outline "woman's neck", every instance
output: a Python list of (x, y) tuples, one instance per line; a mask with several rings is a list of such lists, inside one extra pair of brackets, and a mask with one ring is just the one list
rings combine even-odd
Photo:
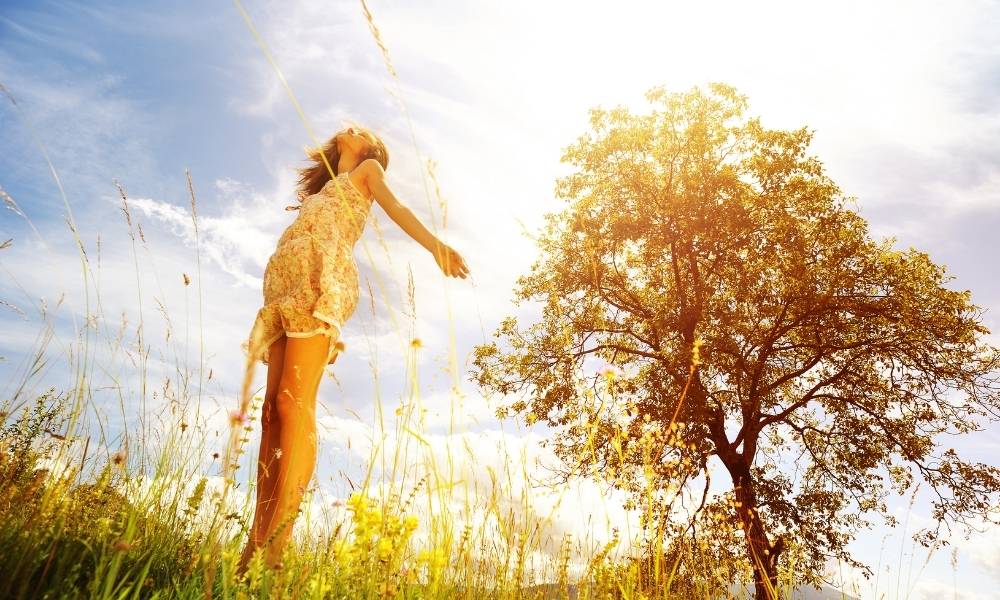
[(350, 172), (360, 163), (359, 158), (357, 155), (345, 153), (340, 156), (337, 167), (337, 173)]

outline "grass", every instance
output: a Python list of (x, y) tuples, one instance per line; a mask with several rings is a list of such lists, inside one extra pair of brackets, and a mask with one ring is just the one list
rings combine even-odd
[[(382, 503), (361, 492), (351, 496), (346, 505), (349, 518), (335, 523), (327, 536), (297, 540), (283, 571), (266, 571), (255, 561), (245, 581), (236, 582), (231, 575), (250, 514), (246, 512), (225, 514), (217, 493), (211, 494), (204, 474), (191, 489), (174, 484), (188, 479), (198, 467), (176, 462), (148, 482), (134, 474), (125, 453), (115, 453), (105, 460), (81, 457), (79, 462), (92, 467), (92, 477), (83, 478), (79, 465), (57, 468), (66, 464), (65, 437), (58, 433), (71, 420), (69, 396), (51, 390), (39, 396), (0, 432), (0, 567), (6, 575), (0, 594), (13, 598), (82, 597), (94, 598), (187, 597), (422, 598), (512, 598), (569, 595), (569, 579), (570, 545), (565, 540), (558, 557), (537, 574), (556, 575), (554, 588), (532, 588), (526, 563), (533, 545), (527, 531), (510, 532), (514, 543), (504, 548), (467, 524), (456, 532), (446, 514), (431, 518), (432, 529), (421, 543), (413, 543), (420, 520), (407, 512), (419, 494), (436, 494), (419, 483), (405, 499)], [(604, 554), (593, 558), (579, 597), (644, 597), (620, 592), (621, 585), (629, 583), (629, 572), (617, 575)], [(173, 448), (157, 457), (165, 464)]]
[[(568, 573), (572, 555), (570, 539), (565, 537), (558, 556), (547, 560), (539, 551), (543, 524), (523, 521), (499, 505), (496, 492), (472, 499), (452, 497), (447, 486), (427, 484), (440, 479), (429, 468), (404, 496), (391, 480), (364, 489), (348, 498), (342, 518), (329, 521), (321, 534), (296, 537), (283, 571), (268, 571), (255, 561), (246, 579), (238, 582), (231, 575), (252, 514), (248, 493), (239, 509), (224, 503), (217, 476), (213, 487), (197, 452), (189, 451), (197, 427), (182, 427), (184, 416), (169, 424), (158, 449), (152, 439), (137, 438), (131, 451), (99, 452), (87, 442), (79, 456), (71, 455), (81, 437), (67, 427), (85, 420), (74, 409), (73, 395), (50, 389), (22, 407), (20, 394), (5, 400), (0, 446), (0, 567), (6, 576), (0, 584), (0, 596), (14, 598), (83, 597), (94, 598), (173, 597), (440, 598), (507, 598), (568, 596), (573, 588), (582, 597), (644, 597), (621, 590), (637, 587), (638, 570), (617, 572), (608, 557), (610, 544), (590, 560), (584, 581), (574, 581)], [(499, 531), (467, 522), (459, 523), (448, 507), (456, 504), (494, 515)], [(137, 456), (152, 457), (153, 477), (143, 475)], [(409, 511), (420, 500), (433, 508), (423, 511), (424, 521)], [(408, 457), (396, 455), (393, 462), (404, 463)], [(253, 424), (234, 424), (249, 432)], [(94, 390), (87, 389), (81, 395), (92, 398)], [(556, 582), (548, 587), (535, 585), (547, 581)]]

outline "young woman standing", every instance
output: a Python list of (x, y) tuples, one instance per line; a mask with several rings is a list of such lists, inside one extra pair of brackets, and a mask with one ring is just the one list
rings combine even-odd
[[(465, 278), (470, 271), (461, 255), (435, 237), (394, 194), (384, 179), (389, 157), (384, 143), (369, 130), (352, 126), (335, 134), (321, 149), (310, 153), (311, 165), (300, 170), (299, 201), (297, 219), (284, 231), (265, 269), (263, 287), (264, 304), (257, 314), (247, 346), (252, 358), (268, 365), (258, 469), (257, 503), (249, 538), (240, 560), (237, 574), (242, 574), (257, 548), (265, 549), (264, 562), (270, 568), (281, 568), (281, 554), (289, 539), (304, 491), (314, 472), (317, 449), (315, 404), (318, 388), (325, 366), (334, 363), (343, 346), (339, 339), (342, 325), (353, 312), (359, 299), (358, 275), (352, 249), (363, 231), (373, 199), (411, 237), (432, 254), (445, 275)], [(336, 176), (331, 178), (327, 164)]]

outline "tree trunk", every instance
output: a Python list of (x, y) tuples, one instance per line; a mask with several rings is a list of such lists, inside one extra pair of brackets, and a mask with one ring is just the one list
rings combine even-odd
[(781, 595), (778, 589), (777, 576), (778, 559), (785, 546), (780, 536), (773, 544), (769, 540), (764, 525), (757, 513), (757, 500), (749, 468), (746, 464), (737, 464), (728, 469), (733, 479), (735, 496), (738, 504), (736, 508), (746, 537), (748, 557), (753, 568), (754, 578), (755, 600), (781, 600)]

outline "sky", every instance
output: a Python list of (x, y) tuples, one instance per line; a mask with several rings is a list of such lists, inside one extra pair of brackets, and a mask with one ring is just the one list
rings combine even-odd
[[(867, 220), (875, 237), (895, 236), (897, 248), (917, 247), (948, 268), (955, 289), (970, 289), (988, 328), (999, 332), (1000, 285), (994, 232), (1000, 227), (1000, 11), (998, 2), (621, 2), (369, 2), (396, 77), (391, 76), (358, 2), (244, 2), (245, 8), (304, 114), (304, 120), (233, 2), (4, 2), (0, 6), (0, 82), (15, 101), (0, 97), (0, 186), (21, 211), (0, 211), (0, 240), (13, 240), (0, 254), (0, 390), (6, 399), (25, 378), (36, 350), (51, 330), (44, 366), (27, 377), (29, 391), (73, 387), (82, 339), (88, 340), (89, 411), (106, 418), (109, 451), (115, 451), (126, 436), (172, 422), (170, 397), (191, 396), (212, 449), (237, 401), (246, 361), (240, 347), (261, 304), (262, 271), (280, 233), (293, 220), (294, 169), (304, 164), (304, 149), (354, 121), (378, 131), (389, 148), (388, 182), (398, 197), (467, 258), (472, 280), (446, 280), (430, 256), (377, 209), (355, 252), (361, 275), (361, 301), (342, 333), (346, 349), (319, 387), (318, 503), (339, 504), (382, 435), (384, 457), (400, 446), (419, 456), (423, 447), (390, 424), (396, 407), (424, 408), (422, 427), (429, 454), (446, 463), (450, 454), (465, 491), (522, 462), (540, 477), (552, 452), (542, 444), (550, 431), (493, 416), (498, 399), (483, 397), (468, 378), (472, 352), (510, 314), (531, 320), (533, 307), (512, 304), (513, 283), (536, 259), (532, 236), (560, 202), (554, 194), (562, 150), (588, 129), (588, 108), (621, 105), (643, 112), (645, 91), (658, 84), (677, 91), (719, 80), (734, 85), (767, 127), (814, 129), (811, 151)], [(946, 549), (924, 561), (900, 529), (877, 528), (861, 533), (851, 549), (881, 574), (878, 582), (860, 583), (864, 597), (936, 598), (945, 593), (964, 599), (1000, 598), (1000, 531), (991, 529), (955, 540), (957, 568)], [(612, 525), (635, 521), (620, 505), (621, 497), (580, 480), (558, 496), (519, 484), (506, 492), (512, 505), (528, 493), (537, 512), (551, 514), (552, 533), (606, 541)], [(958, 446), (971, 459), (990, 461), (1000, 449), (1000, 428), (994, 426)], [(892, 507), (911, 530), (930, 520), (926, 498), (896, 500)], [(199, 231), (192, 225), (188, 172), (195, 192)], [(86, 278), (70, 221), (90, 261)], [(416, 307), (412, 322), (406, 298), (411, 273)], [(127, 194), (132, 236), (116, 182)], [(257, 369), (254, 388), (263, 394), (264, 371)], [(140, 322), (147, 356), (135, 344)]]

